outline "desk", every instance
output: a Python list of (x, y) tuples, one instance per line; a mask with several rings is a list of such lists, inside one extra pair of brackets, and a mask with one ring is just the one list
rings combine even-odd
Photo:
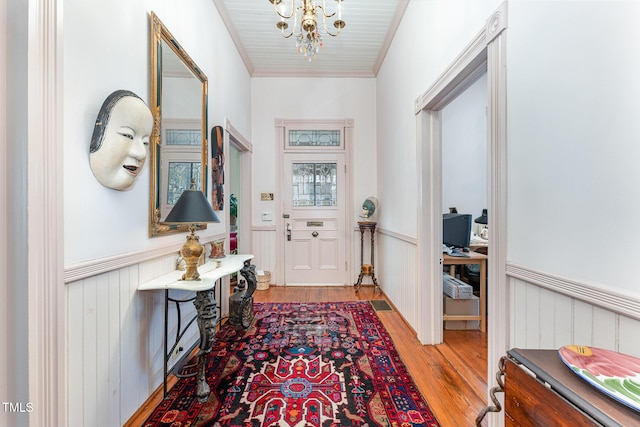
[[(164, 337), (164, 397), (167, 393), (168, 363), (171, 354), (188, 327), (197, 319), (200, 336), (197, 371), (197, 395), (200, 402), (206, 401), (210, 393), (210, 388), (206, 381), (206, 360), (211, 350), (218, 318), (217, 312), (219, 308), (214, 297), (214, 292), (217, 280), (238, 271), (246, 277), (250, 268), (250, 261), (254, 255), (242, 254), (244, 255), (228, 255), (223, 258), (211, 260), (199, 267), (200, 280), (194, 281), (181, 281), (182, 271), (173, 271), (148, 282), (139, 285), (138, 290), (142, 291), (153, 290), (165, 290)], [(168, 310), (169, 302), (174, 302), (178, 311), (178, 326), (175, 343), (172, 348), (168, 350)], [(181, 329), (181, 318), (180, 303), (192, 301), (198, 314)], [(196, 293), (195, 297), (181, 300), (170, 297), (168, 292), (172, 290), (192, 291)], [(216, 267), (216, 262), (220, 262), (220, 266)]]
[(447, 265), (450, 266), (450, 275), (455, 278), (455, 266), (457, 265), (480, 264), (480, 303), (480, 316), (472, 315), (443, 315), (443, 320), (480, 320), (480, 329), (482, 332), (486, 332), (486, 266), (487, 256), (476, 252), (471, 251), (465, 254), (469, 257), (456, 257), (443, 253), (443, 265)]
[(473, 251), (480, 253), (487, 254), (488, 250), (488, 243), (472, 243), (474, 242), (470, 243), (469, 248), (472, 252)]

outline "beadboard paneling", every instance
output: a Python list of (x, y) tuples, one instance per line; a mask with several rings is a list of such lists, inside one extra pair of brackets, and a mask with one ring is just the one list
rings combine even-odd
[(279, 279), (277, 276), (276, 269), (277, 265), (276, 262), (277, 258), (276, 247), (276, 232), (275, 227), (252, 228), (252, 247), (254, 258), (253, 263), (256, 267), (257, 270), (271, 271), (271, 284), (277, 284)]
[[(510, 347), (531, 348), (557, 348), (570, 344), (580, 344), (604, 348), (629, 354), (640, 357), (640, 342), (637, 338), (637, 332), (640, 328), (640, 321), (627, 316), (608, 307), (601, 307), (583, 300), (579, 292), (570, 295), (512, 276), (509, 280), (511, 325), (510, 332)], [(609, 298), (617, 298), (616, 293), (612, 292)], [(548, 281), (558, 279), (551, 276)], [(543, 278), (544, 273), (538, 273)], [(559, 289), (566, 289), (565, 285)], [(575, 281), (570, 284), (576, 285)]]
[(386, 269), (379, 268), (379, 263), (376, 263), (375, 273), (380, 286), (408, 323), (417, 331), (418, 327), (419, 300), (415, 297), (418, 293), (417, 272), (417, 252), (416, 244), (413, 239), (391, 233), (384, 230), (379, 230), (376, 236), (376, 259), (384, 259), (384, 266), (390, 266)]
[[(79, 425), (105, 427), (124, 424), (162, 382), (163, 373), (164, 291), (137, 291), (138, 285), (173, 270), (175, 266), (176, 255), (172, 254), (128, 266), (70, 283), (67, 287), (68, 333), (68, 372), (69, 396), (68, 403), (69, 425)], [(185, 351), (198, 340), (199, 335), (195, 322), (183, 340)], [(175, 336), (177, 317), (175, 308), (170, 304), (169, 317), (169, 334)], [(192, 304), (187, 303), (182, 306), (184, 318), (196, 313)], [(182, 299), (192, 294), (187, 292), (176, 292), (171, 295)]]

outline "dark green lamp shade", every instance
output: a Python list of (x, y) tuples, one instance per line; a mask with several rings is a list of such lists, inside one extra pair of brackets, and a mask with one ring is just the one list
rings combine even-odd
[(488, 210), (483, 208), (481, 216), (475, 218), (474, 222), (480, 224), (484, 224), (484, 225), (488, 224)]
[(211, 205), (205, 197), (203, 192), (198, 190), (185, 190), (180, 197), (177, 202), (167, 216), (164, 222), (169, 223), (189, 223), (194, 224), (201, 223), (220, 222)]

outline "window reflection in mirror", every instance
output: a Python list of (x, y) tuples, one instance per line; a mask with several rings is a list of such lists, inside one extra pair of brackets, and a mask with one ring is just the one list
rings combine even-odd
[[(151, 157), (151, 173), (150, 214), (149, 235), (154, 236), (187, 230), (186, 226), (170, 225), (162, 222), (183, 191), (194, 183), (196, 189), (206, 192), (206, 174), (208, 162), (207, 137), (207, 78), (188, 55), (155, 14), (151, 12), (151, 106), (154, 117), (154, 128), (150, 153)], [(205, 224), (199, 228), (207, 228)]]

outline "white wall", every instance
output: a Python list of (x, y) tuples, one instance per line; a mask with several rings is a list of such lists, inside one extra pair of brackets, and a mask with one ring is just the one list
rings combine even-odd
[[(7, 134), (6, 129), (7, 97), (6, 93), (7, 81), (7, 63), (6, 46), (3, 44), (0, 54), (0, 97), (0, 143), (0, 170), (2, 170), (2, 184), (0, 184), (0, 205), (7, 206), (8, 199), (7, 194), (9, 190), (7, 168)], [(9, 397), (10, 381), (10, 366), (15, 366), (15, 362), (11, 357), (9, 348), (13, 347), (13, 343), (0, 349), (0, 375), (7, 380), (0, 383), (0, 398), (4, 399)], [(15, 326), (15, 322), (10, 319), (8, 308), (8, 290), (6, 285), (0, 288), (0, 311), (2, 315), (0, 323), (0, 334), (8, 338), (11, 334), (11, 328)], [(1, 209), (0, 214), (0, 253), (6, 254), (8, 247), (8, 223), (6, 209)], [(0, 39), (4, 41), (7, 36), (6, 2), (2, 0), (0, 4)], [(0, 262), (0, 282), (7, 284), (9, 276), (6, 266), (6, 257), (1, 257)], [(7, 414), (2, 414), (0, 418), (0, 424), (8, 424)]]
[(507, 263), (511, 317), (509, 332), (511, 345), (530, 348), (555, 348), (570, 344), (590, 345), (640, 356), (637, 332), (640, 327), (640, 289), (636, 283), (639, 231), (635, 225), (640, 205), (634, 186), (640, 179), (636, 163), (640, 153), (638, 120), (640, 85), (635, 77), (640, 70), (640, 53), (628, 47), (640, 34), (635, 22), (640, 14), (640, 4), (633, 2), (582, 2), (525, 2), (510, 5), (508, 50), (509, 72), (508, 242)]
[(414, 103), (417, 97), (425, 91), (484, 26), (486, 20), (502, 1), (496, 0), (447, 2), (443, 1), (413, 1), (409, 3), (388, 54), (376, 80), (377, 94), (377, 116), (384, 119), (377, 120), (378, 146), (378, 183), (381, 206), (402, 206), (402, 209), (381, 209), (378, 221), (381, 227), (415, 238), (417, 231), (417, 211), (416, 198), (412, 196), (417, 193), (416, 164), (416, 121), (414, 111)]
[[(185, 238), (181, 234), (156, 238), (148, 238), (149, 185), (149, 164), (129, 191), (120, 192), (103, 187), (92, 175), (88, 160), (88, 148), (96, 116), (104, 99), (116, 89), (130, 89), (147, 101), (149, 97), (149, 12), (153, 10), (209, 79), (209, 127), (224, 123), (224, 117), (228, 117), (242, 134), (250, 134), (250, 86), (248, 74), (212, 2), (204, 0), (190, 3), (188, 8), (169, 0), (131, 2), (124, 0), (101, 4), (92, 4), (79, 0), (66, 0), (64, 11), (64, 72), (65, 194), (65, 266), (181, 242)], [(199, 233), (202, 241), (224, 230), (224, 224), (210, 224), (207, 230)]]
[(262, 202), (259, 197), (261, 192), (277, 193), (275, 203), (281, 203), (282, 195), (276, 192), (277, 177), (275, 169), (276, 151), (274, 118), (293, 119), (354, 119), (354, 145), (353, 149), (354, 169), (350, 172), (354, 180), (353, 202), (354, 212), (359, 212), (363, 201), (369, 196), (376, 195), (375, 168), (376, 160), (375, 143), (376, 139), (375, 80), (369, 78), (255, 78), (252, 81), (252, 137), (254, 162), (253, 181), (253, 225), (268, 225), (259, 218), (262, 211), (274, 211), (274, 202)]
[[(275, 226), (277, 205), (283, 203), (283, 195), (277, 192), (277, 172), (275, 168), (277, 149), (275, 141), (275, 119), (345, 119), (350, 118), (354, 120), (352, 153), (353, 165), (351, 172), (353, 182), (352, 203), (353, 212), (359, 212), (363, 201), (369, 196), (376, 196), (376, 146), (375, 80), (371, 78), (265, 78), (252, 78), (252, 107), (253, 181), (252, 242), (257, 268), (272, 271), (272, 283), (279, 283), (276, 272), (277, 264)], [(275, 201), (260, 201), (261, 192), (275, 193)], [(272, 212), (273, 221), (262, 221), (261, 212)], [(348, 230), (357, 225), (354, 217), (353, 224), (347, 224)]]
[[(163, 291), (137, 292), (137, 285), (175, 269), (176, 250), (186, 238), (183, 234), (154, 238), (148, 238), (149, 180), (148, 166), (130, 191), (120, 192), (102, 187), (92, 175), (88, 160), (88, 148), (97, 112), (107, 95), (117, 89), (130, 89), (147, 101), (149, 97), (149, 12), (154, 11), (209, 79), (209, 129), (229, 118), (241, 134), (250, 134), (250, 81), (247, 71), (212, 2), (208, 0), (195, 0), (187, 6), (171, 0), (113, 1), (108, 4), (88, 3), (81, 0), (66, 0), (64, 7), (64, 146), (65, 161), (64, 182), (65, 249), (67, 315), (67, 411), (70, 425), (101, 426), (122, 425), (162, 382), (162, 361)], [(223, 234), (225, 223), (210, 225), (207, 231), (199, 233), (202, 243)], [(196, 341), (199, 332), (193, 324), (185, 348)], [(93, 274), (82, 274), (84, 264), (95, 265)], [(171, 329), (175, 328), (175, 311), (171, 310), (169, 322)], [(193, 307), (186, 306), (186, 312), (193, 312)], [(77, 271), (81, 279), (75, 280)]]
[(455, 99), (442, 110), (442, 202), (443, 212), (449, 212), (448, 207), (456, 207), (459, 213), (471, 214), (473, 218), (478, 217), (487, 206), (487, 116), (486, 112), (487, 102), (487, 76), (486, 74)]
[(636, 258), (640, 257), (640, 230), (638, 226), (640, 169), (637, 164), (640, 157), (640, 79), (640, 50), (633, 48), (633, 41), (640, 40), (640, 28), (637, 23), (640, 12), (640, 3), (629, 1), (598, 2), (584, 1), (528, 1), (510, 3), (508, 38), (508, 141), (508, 262), (600, 287), (630, 292), (640, 298)]
[[(0, 373), (3, 379), (0, 389), (0, 402), (29, 402), (28, 371), (28, 346), (27, 342), (29, 322), (27, 296), (29, 290), (26, 285), (28, 277), (27, 204), (27, 108), (28, 42), (27, 38), (28, 4), (17, 0), (0, 1), (0, 122), (0, 167), (3, 177), (0, 187), (0, 258), (0, 310), (1, 314), (0, 329), (5, 342), (0, 351)], [(0, 425), (27, 426), (29, 421), (26, 414), (0, 411)]]
[(169, 118), (176, 119), (195, 119), (200, 120), (202, 115), (202, 83), (194, 76), (186, 78), (184, 77), (169, 77), (162, 77), (162, 96), (163, 102), (162, 109), (163, 119)]

